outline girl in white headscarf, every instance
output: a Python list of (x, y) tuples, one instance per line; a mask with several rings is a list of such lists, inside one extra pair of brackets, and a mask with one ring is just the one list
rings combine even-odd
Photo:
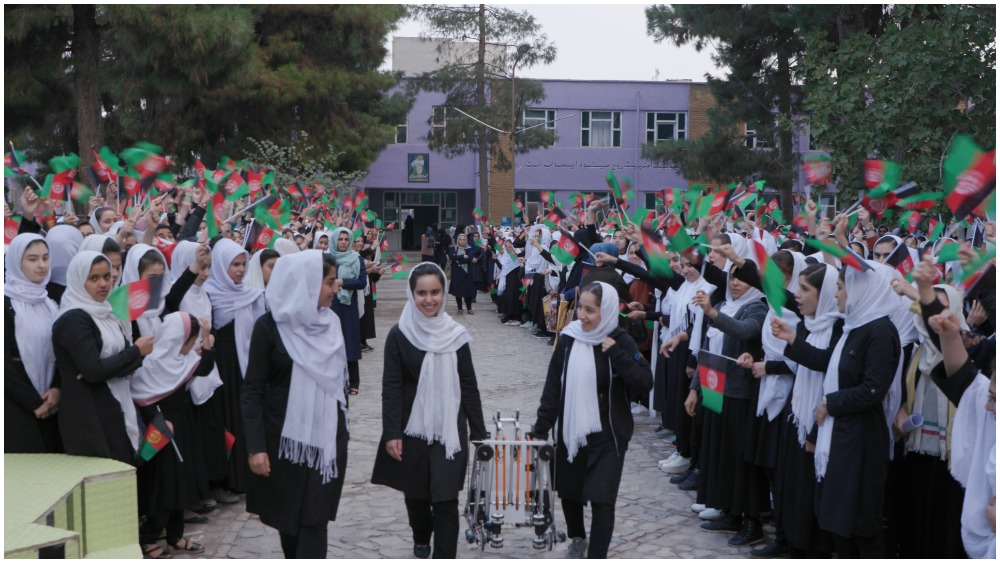
[(525, 306), (535, 329), (531, 335), (538, 338), (548, 338), (553, 335), (547, 330), (542, 299), (546, 295), (545, 276), (552, 267), (542, 254), (542, 250), (550, 248), (551, 242), (551, 232), (543, 226), (535, 225), (529, 232), (529, 239), (526, 248), (525, 277), (530, 277), (531, 283), (525, 297)]
[(164, 297), (169, 292), (170, 284), (167, 274), (167, 265), (165, 257), (159, 250), (148, 245), (139, 243), (132, 247), (127, 255), (121, 278), (121, 284), (125, 285), (154, 276), (162, 276), (164, 280), (160, 287), (160, 296), (158, 308), (145, 310), (140, 317), (132, 322), (132, 329), (133, 339), (141, 336), (154, 335), (161, 322), (161, 316), (165, 310), (166, 304)]
[(204, 376), (212, 371), (214, 360), (213, 347), (214, 341), (207, 318), (198, 319), (185, 312), (176, 312), (165, 316), (155, 336), (153, 353), (147, 357), (130, 381), (131, 395), (147, 424), (161, 414), (173, 435), (172, 446), (166, 446), (137, 470), (140, 493), (139, 501), (140, 513), (146, 517), (139, 529), (140, 543), (145, 555), (152, 556), (160, 549), (157, 543), (160, 533), (166, 529), (167, 552), (195, 554), (204, 552), (204, 546), (184, 537), (184, 509), (200, 498), (197, 470), (194, 466), (197, 428), (187, 390), (187, 383), (198, 376)]
[(5, 371), (5, 436), (4, 453), (56, 453), (61, 451), (56, 414), (60, 400), (60, 381), (55, 372), (55, 360), (52, 343), (52, 325), (57, 316), (58, 306), (47, 296), (46, 285), (50, 276), (50, 251), (43, 237), (26, 233), (15, 236), (6, 252), (6, 266), (4, 292), (5, 335), (4, 339)]
[(235, 439), (227, 468), (227, 475), (224, 483), (213, 483), (235, 493), (245, 492), (248, 478), (248, 471), (245, 463), (246, 453), (242, 429), (241, 400), (242, 386), (250, 355), (250, 341), (255, 321), (265, 312), (263, 291), (245, 286), (242, 282), (247, 268), (248, 254), (240, 245), (230, 239), (219, 239), (212, 249), (211, 274), (203, 287), (213, 305), (212, 320), (216, 335), (216, 363), (223, 382), (222, 392), (214, 394), (210, 402), (217, 403), (212, 408), (222, 416), (221, 424)]
[(458, 496), (464, 482), (468, 454), (466, 446), (469, 440), (477, 441), (487, 438), (470, 346), (471, 337), (466, 329), (446, 313), (447, 283), (442, 269), (434, 263), (423, 262), (411, 270), (407, 286), (407, 302), (397, 324), (386, 337), (382, 400), (382, 437), (377, 453), (371, 482), (403, 491), (414, 542), (414, 554), (421, 559), (431, 555), (430, 540), (434, 536), (434, 558), (456, 558), (458, 536)]
[(95, 235), (100, 235), (109, 234), (113, 225), (116, 223), (115, 218), (115, 210), (109, 207), (100, 207), (89, 217), (89, 224), (93, 227)]
[(120, 245), (114, 236), (110, 235), (101, 235), (95, 234), (86, 237), (78, 250), (96, 251), (103, 254), (108, 258), (112, 265), (112, 284), (114, 288), (120, 285), (123, 262), (123, 253)]
[(243, 283), (248, 287), (261, 290), (265, 290), (276, 262), (281, 255), (276, 249), (264, 249), (257, 252), (251, 257)]
[(336, 266), (332, 256), (313, 249), (285, 257), (276, 263), (267, 291), (271, 310), (256, 321), (252, 339), (251, 356), (243, 393), (243, 415), (251, 476), (247, 499), (247, 511), (259, 515), (263, 523), (278, 530), (285, 558), (326, 558), (327, 524), (336, 518), (347, 463), (347, 361), (339, 320), (330, 307), (340, 287)]
[(367, 285), (367, 270), (364, 259), (352, 248), (353, 233), (348, 228), (340, 227), (332, 232), (329, 252), (336, 260), (339, 278), (342, 282), (341, 288), (333, 304), (333, 309), (340, 319), (344, 336), (349, 370), (349, 394), (357, 396), (359, 388), (359, 369), (358, 362), (362, 356), (359, 302), (359, 296)]
[(96, 252), (84, 251), (77, 254), (70, 263), (67, 274), (67, 287), (52, 332), (53, 346), (62, 386), (60, 405), (59, 426), (65, 450), (68, 454), (108, 458), (131, 464), (141, 438), (136, 410), (132, 400), (128, 378), (141, 364), (142, 358), (152, 352), (153, 336), (144, 336), (132, 341), (129, 324), (115, 317), (107, 300), (111, 287), (111, 267), (107, 258)]
[(881, 539), (886, 476), (888, 469), (890, 436), (883, 405), (898, 369), (901, 352), (898, 332), (889, 318), (898, 302), (886, 278), (877, 269), (886, 267), (874, 262), (864, 261), (869, 269), (861, 271), (844, 266), (839, 283), (838, 299), (845, 303), (844, 333), (834, 349), (824, 378), (823, 393), (816, 411), (818, 430), (815, 455), (817, 484), (816, 509), (820, 528), (833, 533), (835, 548), (839, 557), (884, 557)]
[[(627, 448), (634, 424), (630, 410), (630, 399), (648, 393), (652, 386), (652, 375), (648, 364), (626, 332), (618, 327), (619, 300), (617, 291), (610, 284), (595, 282), (582, 288), (576, 319), (563, 329), (552, 356), (532, 435), (535, 439), (546, 439), (550, 430), (555, 428), (557, 488), (567, 522), (567, 534), (572, 540), (565, 557), (570, 558), (605, 558), (613, 533), (615, 505)], [(584, 505), (591, 502), (592, 520), (589, 547), (584, 522)]]
[(68, 225), (57, 225), (46, 233), (46, 241), (49, 247), (50, 259), (50, 279), (47, 285), (48, 296), (59, 305), (67, 284), (67, 273), (69, 264), (79, 250), (84, 238), (81, 232), (75, 227)]

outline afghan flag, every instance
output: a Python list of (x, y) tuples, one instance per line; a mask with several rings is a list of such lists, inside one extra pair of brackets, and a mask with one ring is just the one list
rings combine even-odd
[(207, 232), (209, 239), (216, 237), (221, 233), (221, 223), (227, 218), (223, 216), (224, 210), (224, 194), (221, 192), (214, 193), (208, 202), (206, 208), (205, 219), (207, 228)]
[(9, 245), (17, 235), (19, 231), (22, 219), (22, 216), (18, 215), (5, 218), (5, 229), (4, 233), (5, 239), (5, 245)]
[(22, 168), (21, 163), (25, 161), (25, 156), (14, 149), (11, 142), (11, 152), (5, 154), (4, 159), (4, 164), (5, 168), (4, 173), (4, 177), (12, 177), (21, 174), (27, 174), (27, 172)]
[(928, 240), (932, 242), (937, 240), (945, 229), (945, 223), (939, 214), (938, 217), (929, 219), (929, 229)]
[(864, 185), (869, 188), (873, 188), (869, 193), (869, 197), (876, 199), (881, 198), (898, 187), (901, 172), (901, 168), (899, 164), (891, 161), (865, 160), (863, 164), (864, 176)]
[(290, 204), (285, 200), (276, 198), (273, 196), (267, 196), (260, 201), (254, 208), (254, 215), (256, 219), (271, 228), (277, 230), (290, 221), (291, 215), (291, 211)]
[(86, 205), (94, 194), (94, 192), (85, 184), (79, 182), (73, 181), (70, 186), (69, 195), (72, 200), (81, 205)]
[(145, 311), (158, 308), (162, 298), (161, 291), (163, 275), (146, 278), (117, 288), (108, 296), (108, 302), (111, 306), (114, 315), (123, 320), (134, 321), (140, 317)]
[(477, 207), (473, 209), (471, 214), (473, 218), (477, 221), (482, 222), (483, 215), (482, 214), (482, 210)]
[(832, 176), (832, 160), (829, 155), (820, 153), (813, 153), (803, 157), (802, 164), (807, 180), (810, 184), (823, 185), (829, 184)]
[(544, 190), (539, 193), (541, 202), (546, 206), (553, 206), (555, 201), (555, 196), (553, 192), (549, 190)]
[[(942, 244), (938, 250), (936, 258), (936, 263), (941, 263), (959, 260), (959, 252), (961, 245), (956, 242), (951, 241)], [(925, 249), (930, 247), (929, 244)]]
[(943, 165), (946, 196), (945, 203), (952, 211), (957, 221), (965, 219), (996, 189), (996, 178), (995, 150), (984, 154), (968, 135), (956, 135)]
[(959, 284), (959, 288), (967, 295), (977, 292), (979, 286), (985, 282), (985, 289), (995, 288), (996, 271), (995, 258), (995, 251), (992, 256), (988, 255), (984, 257), (985, 261), (981, 260), (969, 265), (964, 271), (965, 272)]
[(909, 210), (902, 214), (898, 223), (898, 225), (907, 229), (911, 234), (915, 233), (923, 219), (923, 215), (918, 212), (913, 210)]
[(811, 238), (805, 241), (806, 244), (822, 252), (824, 252), (839, 259), (843, 264), (860, 271), (866, 271), (874, 269), (864, 259), (849, 249), (843, 248), (836, 244), (823, 242), (817, 239)]
[(657, 232), (650, 228), (641, 227), (643, 246), (647, 256), (650, 271), (654, 276), (663, 277), (673, 277), (673, 271), (670, 266), (665, 243), (662, 237)]
[(140, 177), (144, 179), (154, 176), (163, 172), (170, 168), (171, 162), (161, 155), (162, 148), (147, 142), (141, 141), (129, 148), (124, 150), (120, 155), (122, 159), (129, 167), (138, 172)]
[(233, 171), (227, 177), (223, 185), (223, 190), (226, 195), (226, 199), (230, 201), (235, 201), (250, 194), (250, 190), (248, 184), (239, 171)]
[(572, 264), (579, 255), (581, 250), (578, 244), (570, 233), (562, 229), (558, 229), (561, 235), (557, 244), (551, 248), (551, 253), (557, 260), (563, 264)]
[(718, 414), (722, 413), (724, 401), (724, 392), (726, 385), (726, 378), (728, 370), (735, 367), (735, 363), (725, 357), (714, 354), (703, 348), (698, 357), (698, 365), (699, 377), (702, 393), (702, 406)]
[(615, 174), (612, 170), (609, 170), (605, 177), (606, 182), (614, 197), (617, 202), (620, 203), (624, 200), (624, 196)]
[(224, 442), (226, 450), (226, 454), (227, 460), (230, 459), (235, 444), (236, 438), (232, 433), (224, 429)]
[(245, 178), (248, 189), (249, 195), (253, 196), (262, 191), (263, 189), (263, 174), (260, 172), (256, 172), (248, 169), (245, 173)]
[(524, 206), (520, 199), (521, 198), (516, 198), (512, 205), (512, 211), (514, 216), (523, 214)]
[(787, 298), (784, 275), (778, 266), (770, 257), (761, 242), (754, 240), (753, 243), (755, 255), (761, 271), (760, 276), (762, 289), (776, 316), (780, 317)]
[(148, 462), (165, 447), (168, 445), (173, 438), (173, 434), (170, 430), (162, 413), (158, 410), (151, 421), (148, 425), (138, 452), (139, 456), (144, 460)]
[(568, 217), (565, 211), (559, 207), (553, 206), (545, 217), (544, 220), (544, 224), (553, 230), (560, 230), (559, 222), (566, 219)]
[(907, 210), (921, 210), (932, 209), (938, 202), (944, 198), (944, 193), (930, 193), (928, 194), (918, 194), (900, 199), (896, 204), (897, 206)]
[(906, 279), (910, 281), (915, 264), (910, 254), (909, 249), (905, 244), (899, 244), (890, 254), (887, 258), (885, 264), (894, 268)]
[(155, 246), (164, 256), (169, 267), (172, 263), (172, 255), (178, 244), (177, 242), (173, 242), (156, 236), (155, 242)]
[(121, 184), (121, 188), (128, 197), (133, 198), (141, 193), (142, 188), (141, 183), (141, 179), (135, 175), (130, 170), (119, 177)]
[(69, 197), (69, 192), (72, 187), (73, 181), (73, 177), (75, 170), (71, 169), (60, 173), (47, 175), (45, 180), (38, 195), (43, 198), (55, 201), (68, 201)]
[(53, 173), (57, 174), (71, 170), (75, 171), (79, 166), (81, 158), (74, 153), (70, 153), (69, 155), (63, 155), (52, 158), (49, 162), (50, 167)]
[(673, 189), (667, 188), (656, 194), (659, 201), (665, 209), (670, 209), (682, 201), (682, 193), (680, 189), (675, 188)]
[(250, 227), (249, 231), (246, 238), (247, 243), (247, 247), (254, 251), (272, 248), (279, 237), (277, 231), (268, 227), (259, 221), (254, 221)]
[(798, 237), (806, 238), (809, 236), (808, 227), (808, 219), (803, 215), (799, 213), (793, 220), (790, 226), (790, 232)]
[(370, 198), (362, 191), (360, 190), (354, 194), (354, 203), (356, 209), (361, 209), (365, 208), (368, 204)]
[(400, 264), (396, 264), (390, 268), (391, 279), (404, 279), (408, 278), (409, 274), (408, 268), (404, 265)]

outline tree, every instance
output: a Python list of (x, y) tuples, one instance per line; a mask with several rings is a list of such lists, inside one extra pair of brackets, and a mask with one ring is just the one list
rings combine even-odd
[[(689, 175), (727, 180), (743, 178), (749, 170), (779, 188), (786, 218), (791, 216), (791, 191), (799, 161), (793, 150), (793, 139), (801, 117), (801, 74), (796, 65), (805, 47), (802, 31), (826, 20), (823, 15), (827, 7), (764, 5), (656, 5), (646, 9), (647, 31), (657, 41), (671, 40), (677, 46), (692, 44), (699, 51), (712, 44), (719, 53), (713, 57), (717, 66), (730, 69), (723, 79), (707, 78), (709, 87), (718, 105), (710, 113), (711, 137), (686, 150)], [(756, 140), (774, 148), (749, 156), (742, 133), (734, 128), (742, 122), (755, 132)], [(668, 143), (661, 147), (648, 147), (646, 155), (671, 163), (684, 148), (676, 143)], [(724, 160), (713, 149), (730, 156)], [(725, 146), (728, 140), (734, 147)]]
[[(428, 121), (429, 130), (427, 138), (431, 150), (440, 151), (447, 157), (457, 156), (471, 150), (477, 152), (480, 187), (480, 201), (485, 213), (490, 215), (488, 160), (491, 148), (502, 139), (499, 129), (510, 132), (517, 131), (517, 115), (523, 106), (544, 100), (544, 89), (539, 81), (521, 79), (516, 81), (517, 90), (512, 93), (510, 81), (515, 64), (521, 68), (550, 63), (555, 59), (556, 49), (529, 13), (480, 4), (476, 5), (425, 5), (412, 8), (412, 15), (423, 22), (427, 28), (424, 38), (445, 38), (438, 48), (439, 56), (446, 61), (439, 69), (418, 76), (410, 83), (413, 91), (425, 90), (446, 93), (445, 128), (434, 128), (434, 122), (443, 116), (433, 114)], [(554, 133), (536, 128), (516, 135), (514, 150), (521, 153), (554, 143)], [(502, 168), (511, 166), (504, 151), (494, 151), (498, 158), (497, 167)], [(463, 52), (461, 42), (473, 40), (476, 46), (475, 58), (467, 51)], [(530, 49), (518, 55), (517, 46), (527, 42)], [(467, 117), (461, 111), (493, 127), (487, 127)], [(512, 95), (516, 101), (512, 117)]]
[(966, 132), (986, 146), (993, 146), (996, 135), (996, 7), (992, 5), (894, 5), (886, 9), (884, 26), (874, 26), (839, 7), (834, 27), (809, 33), (806, 52), (800, 63), (807, 82), (805, 108), (810, 114), (810, 129), (817, 142), (830, 150), (843, 199), (853, 201), (861, 185), (860, 172), (863, 160), (871, 158), (895, 161), (902, 165), (903, 180), (915, 182), (929, 191), (940, 191), (942, 160), (955, 132)]

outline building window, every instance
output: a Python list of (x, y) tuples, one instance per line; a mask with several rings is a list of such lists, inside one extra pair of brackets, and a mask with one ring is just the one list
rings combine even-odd
[(584, 111), (580, 114), (582, 119), (581, 136), (581, 146), (598, 148), (609, 147), (621, 147), (621, 111)]
[(447, 108), (443, 106), (436, 106), (432, 108), (432, 129), (431, 133), (434, 138), (444, 138), (446, 129), (446, 113)]
[(395, 144), (407, 144), (407, 124), (403, 123), (396, 126), (395, 140)]
[[(533, 131), (537, 130), (550, 131), (555, 131), (556, 110), (534, 109), (525, 109), (523, 113), (522, 122), (522, 130), (529, 130)], [(552, 142), (548, 146), (555, 146), (554, 134)]]
[(746, 147), (750, 149), (755, 149), (768, 150), (771, 148), (771, 144), (761, 139), (757, 134), (756, 129), (751, 129), (750, 125), (746, 125), (745, 142)]
[(686, 128), (687, 114), (683, 112), (647, 112), (646, 135), (646, 141), (649, 143), (657, 143), (664, 140), (680, 140), (686, 138)]

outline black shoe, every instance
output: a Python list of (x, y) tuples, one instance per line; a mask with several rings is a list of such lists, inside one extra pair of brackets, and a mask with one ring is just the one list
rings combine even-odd
[(767, 512), (762, 512), (759, 517), (760, 522), (763, 523), (773, 522), (774, 518), (774, 513), (769, 511)]
[(554, 335), (548, 331), (540, 330), (533, 333), (532, 332), (532, 337), (542, 339), (547, 339)]
[(685, 491), (697, 491), (699, 484), (700, 474), (696, 467), (695, 470), (682, 482), (678, 486), (680, 490)]
[(758, 557), (785, 557), (789, 552), (789, 547), (785, 544), (781, 544), (776, 542), (770, 542), (763, 546), (755, 548), (751, 550), (751, 555)]
[(546, 344), (550, 346), (554, 345), (555, 341), (555, 337), (554, 336), (550, 337)]
[(728, 541), (729, 545), (736, 547), (750, 545), (763, 541), (764, 537), (762, 527), (760, 521), (754, 518), (745, 518), (742, 526), (739, 532)]
[(429, 558), (431, 554), (431, 549), (430, 545), (422, 544), (414, 544), (413, 553), (416, 558), (425, 559)]
[(691, 475), (697, 471), (697, 467), (693, 465), (686, 470), (680, 474), (672, 475), (669, 480), (670, 483), (679, 485), (688, 479)]
[(718, 532), (731, 533), (740, 531), (739, 521), (734, 516), (727, 515), (717, 520), (705, 522), (701, 524), (701, 530), (709, 532)]

